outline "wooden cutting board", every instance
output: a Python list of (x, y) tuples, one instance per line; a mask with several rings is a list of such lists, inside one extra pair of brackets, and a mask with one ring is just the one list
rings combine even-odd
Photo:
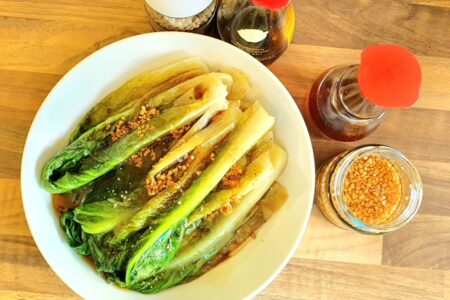
[[(424, 201), (417, 217), (405, 228), (386, 236), (363, 236), (337, 228), (327, 222), (315, 207), (303, 243), (279, 277), (256, 298), (263, 299), (450, 299), (450, 0), (308, 0), (294, 1), (297, 17), (294, 42), (283, 56), (270, 67), (287, 87), (302, 111), (309, 88), (316, 77), (327, 68), (339, 64), (358, 63), (360, 50), (372, 43), (394, 43), (404, 45), (417, 54), (423, 67), (424, 79), (420, 101), (412, 109), (392, 111), (374, 134), (358, 143), (342, 143), (326, 140), (311, 132), (317, 165), (335, 153), (363, 144), (380, 143), (394, 147), (404, 152), (418, 168), (424, 183)], [(59, 299), (79, 298), (52, 271), (41, 256), (30, 234), (22, 209), (19, 180), (21, 155), (28, 129), (35, 114), (47, 94), (62, 75), (89, 54), (110, 43), (129, 36), (150, 31), (142, 0), (102, 0), (94, 1), (72, 0), (0, 0), (0, 128), (0, 299)]]

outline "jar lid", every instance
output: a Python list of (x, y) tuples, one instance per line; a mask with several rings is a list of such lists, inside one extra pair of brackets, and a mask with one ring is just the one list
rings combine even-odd
[(422, 74), (420, 65), (417, 59), (409, 50), (397, 45), (371, 45), (362, 52), (361, 58), (361, 62), (358, 75), (358, 81), (361, 92), (368, 101), (380, 107), (389, 108), (410, 107), (418, 100), (422, 78)]
[(252, 2), (256, 5), (262, 6), (269, 9), (280, 9), (285, 7), (289, 4), (290, 0), (252, 0)]
[(201, 12), (207, 8), (213, 1), (213, 0), (159, 0), (146, 0), (146, 3), (153, 9), (159, 13), (168, 17), (177, 18), (185, 18), (193, 16)]

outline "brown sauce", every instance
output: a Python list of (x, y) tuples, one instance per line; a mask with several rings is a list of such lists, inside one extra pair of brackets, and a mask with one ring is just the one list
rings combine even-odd
[(77, 205), (68, 194), (55, 194), (53, 195), (52, 196), (52, 202), (55, 213), (59, 219), (63, 213), (70, 209), (74, 209)]
[[(329, 138), (341, 141), (357, 141), (371, 134), (378, 126), (383, 116), (377, 107), (367, 102), (359, 91), (357, 77), (354, 65), (349, 67), (336, 67), (329, 70), (322, 74), (312, 86), (307, 102), (307, 111), (312, 122), (320, 132)], [(378, 111), (380, 115), (374, 113)]]
[(288, 195), (286, 188), (277, 182), (275, 182), (269, 190), (256, 205), (251, 212), (244, 223), (235, 233), (231, 241), (210, 261), (203, 266), (199, 272), (199, 276), (207, 272), (229, 258), (235, 255), (247, 244), (253, 239), (256, 239), (256, 233), (263, 224), (267, 222), (272, 215), (286, 202)]

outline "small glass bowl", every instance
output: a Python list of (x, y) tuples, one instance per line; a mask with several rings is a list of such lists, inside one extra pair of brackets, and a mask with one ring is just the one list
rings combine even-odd
[[(422, 182), (418, 171), (403, 153), (390, 147), (379, 145), (369, 145), (357, 148), (351, 151), (347, 151), (340, 154), (326, 162), (320, 167), (317, 173), (316, 188), (316, 196), (315, 201), (323, 215), (332, 223), (344, 229), (350, 229), (363, 234), (384, 234), (389, 233), (402, 227), (412, 220), (419, 208), (422, 200), (423, 190)], [(391, 216), (381, 224), (367, 224), (360, 220), (350, 211), (345, 202), (343, 197), (344, 191), (344, 182), (346, 175), (352, 164), (357, 159), (371, 154), (378, 155), (393, 164), (399, 174), (402, 186), (402, 192), (400, 201), (397, 207)]]

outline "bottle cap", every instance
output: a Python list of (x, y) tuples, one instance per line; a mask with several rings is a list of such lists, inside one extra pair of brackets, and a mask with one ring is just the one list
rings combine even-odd
[(184, 18), (191, 17), (203, 11), (210, 5), (213, 0), (159, 0), (146, 0), (146, 3), (153, 9), (159, 13), (165, 16), (175, 18)]
[(361, 92), (368, 101), (380, 107), (389, 108), (410, 107), (418, 100), (422, 77), (420, 65), (415, 56), (408, 50), (400, 46), (394, 45), (371, 45), (362, 52), (361, 58), (361, 62), (358, 75), (358, 81)]
[(270, 9), (280, 9), (285, 7), (289, 4), (290, 0), (252, 0), (252, 2), (256, 5), (264, 7)]

